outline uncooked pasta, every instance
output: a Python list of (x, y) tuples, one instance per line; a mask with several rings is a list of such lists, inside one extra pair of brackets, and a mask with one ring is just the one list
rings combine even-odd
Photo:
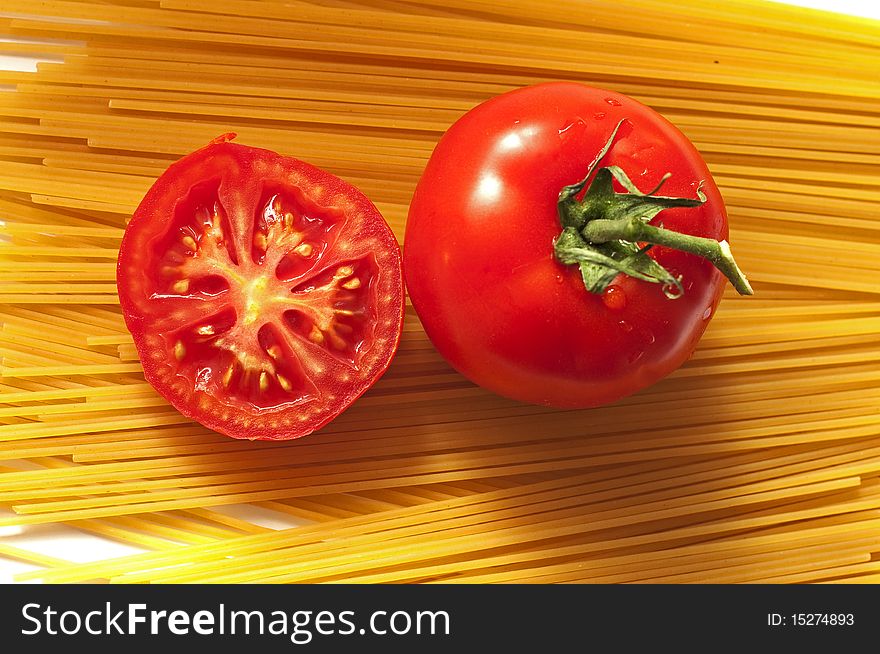
[[(36, 71), (0, 71), (0, 224), (0, 527), (60, 524), (142, 549), (139, 554), (81, 564), (36, 553), (5, 537), (0, 555), (34, 564), (18, 578), (52, 582), (661, 583), (876, 583), (880, 578), (880, 289), (875, 270), (880, 251), (880, 61), (879, 23), (756, 0), (734, 0), (709, 7), (696, 0), (566, 0), (557, 2), (457, 0), (112, 0), (5, 0), (0, 53), (40, 59)], [(454, 371), (434, 350), (409, 305), (399, 350), (387, 374), (346, 412), (321, 431), (291, 443), (241, 442), (214, 433), (179, 414), (146, 383), (116, 296), (115, 261), (126, 222), (153, 181), (170, 163), (228, 131), (242, 142), (306, 160), (352, 182), (373, 200), (402, 242), (409, 199), (434, 145), (445, 129), (475, 104), (510, 89), (550, 80), (573, 80), (623, 92), (653, 107), (682, 129), (704, 155), (726, 201), (737, 259), (756, 289), (751, 299), (728, 290), (693, 358), (666, 380), (608, 407), (566, 411), (521, 404), (476, 387)], [(242, 503), (288, 521), (289, 527), (271, 528), (221, 510)]]

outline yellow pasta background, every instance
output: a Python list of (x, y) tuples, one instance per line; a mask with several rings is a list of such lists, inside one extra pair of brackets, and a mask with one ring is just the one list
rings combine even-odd
[[(147, 553), (81, 565), (30, 552), (0, 540), (0, 554), (43, 566), (21, 579), (132, 582), (868, 582), (880, 581), (880, 219), (880, 24), (759, 1), (562, 0), (555, 2), (474, 0), (111, 0), (3, 0), (0, 53), (44, 58), (37, 71), (0, 73), (0, 185), (0, 506), (0, 526), (59, 523), (146, 549)], [(287, 444), (238, 442), (212, 433), (178, 414), (146, 384), (116, 301), (115, 258), (126, 220), (166, 165), (225, 131), (238, 132), (238, 142), (297, 156), (347, 179), (373, 199), (401, 240), (409, 198), (436, 140), (457, 117), (487, 97), (530, 83), (573, 79), (626, 93), (657, 109), (682, 129), (703, 153), (727, 202), (734, 252), (757, 292), (751, 299), (728, 292), (691, 362), (662, 382), (612, 406), (587, 411), (558, 411), (507, 401), (471, 385), (438, 357), (409, 306), (400, 350), (386, 377), (321, 433)], [(243, 502), (310, 523), (276, 531), (215, 510)]]

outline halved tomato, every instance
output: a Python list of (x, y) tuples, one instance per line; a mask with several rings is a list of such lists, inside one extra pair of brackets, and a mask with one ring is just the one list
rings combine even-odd
[(301, 161), (265, 150), (224, 142), (233, 135), (226, 135), (172, 165), (147, 193), (126, 230), (118, 260), (118, 289), (126, 323), (134, 338), (148, 380), (177, 410), (214, 430), (236, 438), (281, 440), (301, 437), (328, 423), (365, 391), (384, 373), (397, 347), (402, 329), (404, 298), (400, 249), (391, 231), (374, 205), (358, 190), (338, 178)]

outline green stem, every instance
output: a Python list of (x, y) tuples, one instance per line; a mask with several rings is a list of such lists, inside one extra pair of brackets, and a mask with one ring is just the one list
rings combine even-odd
[[(753, 291), (747, 279), (734, 260), (728, 242), (687, 235), (649, 224), (664, 209), (700, 207), (708, 200), (698, 185), (694, 198), (660, 196), (656, 194), (670, 175), (664, 175), (657, 186), (648, 193), (641, 192), (622, 169), (614, 165), (598, 168), (599, 164), (609, 151), (624, 120), (620, 121), (580, 182), (565, 187), (560, 191), (557, 208), (563, 230), (554, 243), (555, 256), (562, 264), (579, 266), (585, 287), (591, 293), (602, 293), (619, 273), (661, 285), (669, 298), (678, 298), (683, 292), (681, 277), (673, 275), (647, 253), (654, 244), (693, 254), (709, 261), (726, 276), (741, 295), (752, 295)], [(624, 188), (625, 194), (615, 191), (615, 183)]]
[(648, 243), (667, 247), (696, 255), (708, 260), (725, 275), (737, 291), (743, 295), (753, 295), (753, 290), (746, 277), (736, 263), (726, 240), (722, 241), (688, 235), (647, 224), (634, 217), (615, 220), (599, 219), (588, 222), (581, 230), (581, 234), (589, 243), (598, 244), (621, 240), (631, 242)]

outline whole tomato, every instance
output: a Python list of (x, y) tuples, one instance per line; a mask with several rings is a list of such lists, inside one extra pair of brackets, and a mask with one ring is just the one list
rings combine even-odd
[(680, 366), (692, 353), (719, 301), (725, 279), (713, 263), (727, 274), (741, 293), (752, 293), (727, 247), (728, 227), (722, 199), (701, 156), (685, 136), (659, 114), (625, 95), (573, 83), (548, 83), (509, 92), (475, 107), (451, 127), (437, 144), (412, 199), (405, 237), (404, 268), (409, 294), (427, 333), (441, 354), (458, 370), (477, 384), (513, 399), (559, 407), (589, 407), (608, 403), (652, 384)]

